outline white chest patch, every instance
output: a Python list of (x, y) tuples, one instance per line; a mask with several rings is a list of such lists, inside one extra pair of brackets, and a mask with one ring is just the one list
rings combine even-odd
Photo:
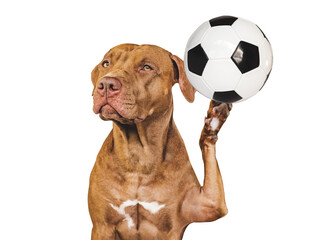
[(213, 118), (211, 122), (210, 121), (210, 125), (212, 129), (212, 130), (216, 130), (219, 124), (219, 119), (217, 118)]
[(124, 202), (118, 207), (110, 203), (111, 207), (116, 210), (119, 214), (124, 215), (125, 219), (122, 221), (127, 221), (128, 223), (128, 227), (130, 228), (134, 226), (133, 220), (132, 219), (129, 214), (128, 215), (125, 211), (125, 208), (130, 206), (134, 206), (138, 204), (139, 204), (142, 206), (151, 213), (154, 214), (158, 212), (158, 211), (166, 205), (162, 204), (161, 206), (158, 202), (146, 202), (135, 200), (128, 200)]

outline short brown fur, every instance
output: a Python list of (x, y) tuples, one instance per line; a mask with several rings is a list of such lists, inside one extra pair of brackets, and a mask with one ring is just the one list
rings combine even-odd
[[(98, 155), (90, 177), (90, 183), (88, 200), (90, 215), (93, 223), (92, 240), (126, 239), (135, 240), (154, 239), (181, 240), (185, 229), (191, 222), (213, 221), (223, 216), (227, 213), (221, 176), (215, 154), (215, 145), (218, 132), (231, 110), (231, 105), (211, 102), (200, 140), (200, 145), (205, 168), (205, 177), (203, 186), (200, 185), (190, 163), (184, 144), (173, 119), (173, 102), (171, 89), (174, 84), (178, 83), (185, 98), (191, 103), (194, 99), (195, 90), (190, 84), (185, 74), (182, 59), (159, 47), (151, 45), (122, 44), (110, 50), (92, 72), (94, 107), (94, 112), (100, 115), (102, 120), (113, 120), (113, 128), (103, 145)], [(155, 203), (165, 206), (154, 213), (144, 207), (142, 203)], [(119, 208), (125, 201), (137, 201), (124, 209), (125, 214), (119, 212)], [(219, 118), (219, 125), (217, 129), (211, 129), (210, 123), (213, 118)], [(132, 220), (133, 225), (129, 226), (128, 217)]]

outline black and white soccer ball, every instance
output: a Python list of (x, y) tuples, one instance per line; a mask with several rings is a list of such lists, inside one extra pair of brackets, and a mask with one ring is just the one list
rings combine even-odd
[(211, 99), (222, 102), (230, 103), (242, 101), (249, 98), (260, 91), (266, 82), (272, 68), (273, 58), (271, 46), (265, 35), (257, 25), (247, 20), (231, 16), (221, 16), (203, 23), (191, 36), (187, 44), (185, 52), (185, 69), (188, 79), (198, 92)]

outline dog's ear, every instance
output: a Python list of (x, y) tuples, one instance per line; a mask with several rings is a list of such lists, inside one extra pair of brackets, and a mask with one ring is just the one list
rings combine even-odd
[(180, 58), (174, 55), (172, 55), (170, 56), (174, 66), (174, 77), (175, 81), (174, 83), (178, 82), (179, 84), (179, 86), (183, 94), (187, 101), (191, 103), (192, 102), (194, 101), (195, 95), (196, 90), (195, 89), (191, 84), (187, 78), (186, 73), (185, 75), (184, 62)]
[(92, 97), (93, 95), (96, 87), (96, 83), (99, 75), (98, 65), (92, 70), (91, 75), (91, 80), (94, 86), (94, 88), (92, 92)]

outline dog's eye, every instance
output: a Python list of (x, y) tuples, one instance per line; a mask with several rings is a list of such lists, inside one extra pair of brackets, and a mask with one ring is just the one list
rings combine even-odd
[(144, 65), (143, 70), (146, 71), (151, 71), (153, 69), (148, 65)]
[(109, 60), (108, 62), (107, 60), (103, 62), (102, 65), (104, 67), (108, 67), (110, 65)]

